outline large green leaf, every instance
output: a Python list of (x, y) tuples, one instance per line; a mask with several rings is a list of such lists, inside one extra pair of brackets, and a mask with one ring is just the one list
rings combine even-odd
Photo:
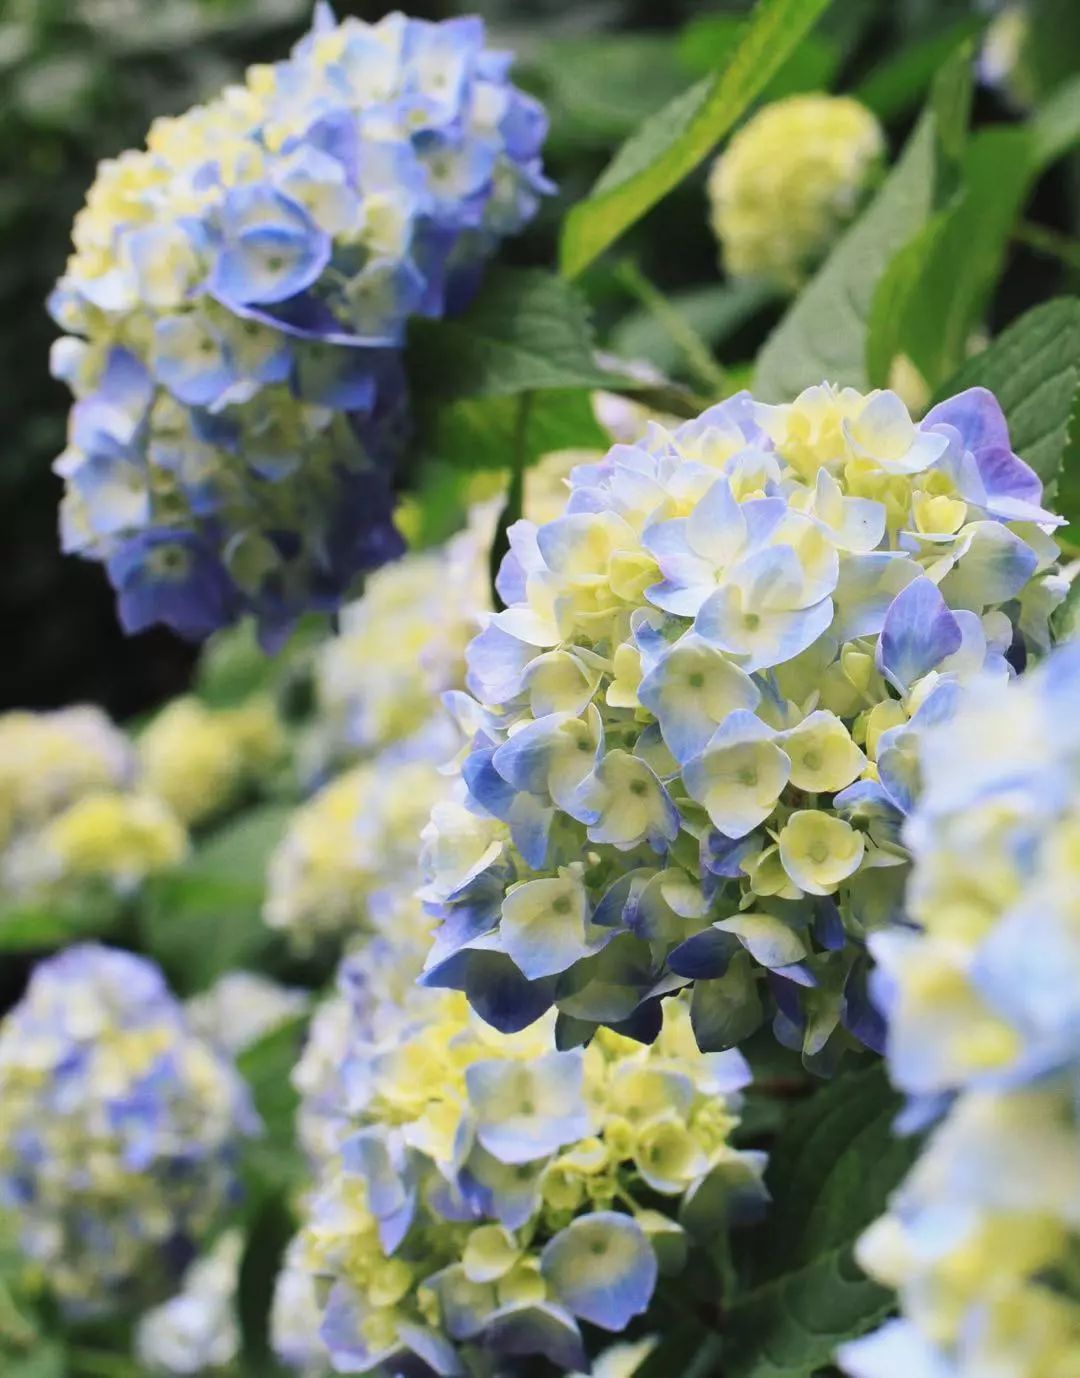
[(1033, 168), (1030, 137), (1021, 127), (983, 130), (973, 138), (962, 163), (963, 186), (953, 205), (936, 216), (896, 255), (880, 282), (871, 309), (867, 359), (868, 382), (876, 386), (886, 386), (894, 357), (907, 356), (932, 388), (953, 372), (963, 358), (972, 331), (981, 318), (999, 275), (1011, 230), (1028, 192)]
[(224, 971), (256, 964), (274, 940), (262, 919), (266, 864), (271, 851), (283, 834), (292, 809), (286, 804), (272, 803), (255, 808), (217, 830), (180, 869), (149, 884), (140, 917), (143, 943), (150, 954), (161, 963), (180, 992), (186, 995), (205, 988)]
[(981, 322), (1001, 272), (1012, 230), (1036, 179), (1050, 164), (1080, 141), (1080, 83), (1080, 78), (1059, 89), (1028, 125), (982, 129), (971, 140), (961, 159), (959, 190), (950, 205), (931, 220), (895, 257), (879, 284), (872, 307), (868, 347), (869, 382), (885, 386), (893, 359), (901, 354), (913, 362), (932, 390), (957, 369), (964, 358), (972, 332)]
[(771, 1153), (767, 1179), (774, 1202), (765, 1223), (746, 1235), (747, 1244), (735, 1258), (742, 1288), (725, 1317), (724, 1378), (808, 1378), (831, 1359), (837, 1345), (868, 1330), (887, 1314), (894, 1301), (890, 1293), (861, 1274), (852, 1251), (859, 1234), (883, 1211), (887, 1198), (914, 1159), (917, 1142), (895, 1137), (891, 1126), (900, 1104), (879, 1063), (826, 1085), (790, 1115)]
[[(763, 101), (771, 101), (801, 92), (826, 90), (830, 86), (840, 62), (841, 52), (836, 42), (817, 33), (808, 33), (793, 51), (760, 94)], [(690, 21), (679, 35), (677, 52), (685, 71), (692, 76), (705, 76), (717, 71), (727, 62), (742, 36), (744, 22), (736, 14), (704, 14)]]
[[(1007, 417), (1012, 445), (1048, 485), (1054, 482), (1067, 454), (1080, 392), (1080, 298), (1058, 298), (1033, 308), (999, 335), (985, 350), (968, 360), (939, 391), (936, 401), (972, 386), (983, 386), (995, 393)], [(1069, 465), (1061, 483), (1062, 510), (1080, 515), (1080, 475)]]
[[(519, 397), (466, 398), (432, 410), (423, 431), (424, 450), (434, 458), (464, 471), (509, 469), (516, 440)], [(606, 448), (611, 441), (595, 417), (590, 393), (578, 388), (535, 393), (529, 408), (524, 436), (525, 464), (531, 464), (544, 455), (560, 450), (576, 448)]]
[[(774, 301), (777, 292), (766, 283), (751, 281), (717, 284), (688, 290), (668, 297), (668, 304), (707, 345), (717, 346)], [(678, 374), (683, 363), (683, 352), (678, 342), (652, 311), (642, 308), (630, 313), (620, 321), (610, 338), (611, 349), (624, 359), (645, 359), (666, 374)]]
[(494, 273), (466, 314), (444, 321), (416, 321), (409, 335), (408, 368), (423, 405), (436, 400), (513, 395), (525, 391), (602, 387), (612, 380), (595, 362), (589, 309), (582, 295), (571, 284), (541, 270), (503, 270)]
[(650, 118), (620, 150), (585, 201), (572, 209), (565, 222), (560, 251), (561, 271), (570, 278), (578, 275), (602, 252), (681, 181), (712, 151), (792, 54), (826, 8), (830, 0), (759, 0), (742, 36), (722, 69), (695, 84)]
[(934, 205), (938, 158), (937, 116), (929, 110), (915, 129), (901, 157), (862, 216), (851, 227), (766, 342), (758, 358), (754, 390), (763, 401), (780, 401), (794, 397), (805, 388), (825, 380), (864, 389), (868, 384), (865, 355), (871, 307), (877, 286), (893, 257), (928, 220)]
[(613, 144), (628, 137), (642, 121), (681, 92), (688, 77), (672, 34), (660, 30), (640, 33), (577, 34), (548, 42), (527, 58), (525, 74), (549, 111), (551, 127), (547, 143), (548, 152), (562, 148), (610, 149)]
[(918, 105), (942, 65), (964, 40), (977, 34), (985, 24), (985, 15), (973, 14), (962, 18), (946, 28), (885, 54), (882, 60), (856, 88), (853, 94), (885, 123), (889, 123)]

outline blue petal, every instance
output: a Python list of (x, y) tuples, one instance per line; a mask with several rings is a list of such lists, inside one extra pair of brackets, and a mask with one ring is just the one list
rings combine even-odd
[(641, 1226), (631, 1216), (604, 1210), (574, 1220), (545, 1246), (541, 1256), (541, 1272), (558, 1299), (575, 1315), (610, 1332), (621, 1332), (635, 1316), (646, 1311), (655, 1289), (658, 1273), (657, 1258)]
[(492, 1348), (500, 1353), (515, 1356), (542, 1354), (565, 1372), (588, 1372), (589, 1363), (580, 1332), (572, 1317), (560, 1306), (545, 1302), (519, 1306), (509, 1306), (494, 1315), (487, 1328), (486, 1337)]
[(934, 583), (926, 577), (918, 577), (895, 597), (886, 616), (878, 647), (877, 658), (879, 667), (894, 686), (903, 692), (956, 651), (962, 643), (961, 627)]

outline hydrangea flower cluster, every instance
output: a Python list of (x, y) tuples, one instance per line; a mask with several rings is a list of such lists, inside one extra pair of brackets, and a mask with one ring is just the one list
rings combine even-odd
[(863, 1267), (900, 1292), (902, 1318), (845, 1347), (840, 1360), (856, 1378), (1062, 1378), (1080, 1371), (1080, 1297), (1075, 1274), (1080, 1241), (1080, 775), (1080, 644), (1072, 643), (1016, 682), (976, 684), (949, 723), (927, 733), (921, 747), (924, 794), (906, 829), (915, 859), (910, 894), (912, 917), (920, 926), (873, 937), (879, 996), (889, 1019), (888, 1055), (891, 1078), (911, 1098), (905, 1122), (918, 1125), (945, 1111), (916, 1166), (858, 1248)]
[(841, 229), (853, 218), (884, 161), (885, 138), (873, 114), (853, 98), (814, 93), (793, 96), (769, 104), (748, 120), (713, 165), (708, 182), (711, 224), (720, 246), (725, 271), (733, 278), (762, 278), (793, 292), (828, 251)]
[(650, 1038), (661, 1022), (660, 998), (692, 981), (694, 1030), (706, 1050), (739, 1043), (771, 1012), (777, 1037), (825, 1070), (853, 1037), (878, 1046), (881, 1022), (865, 994), (865, 935), (901, 915), (906, 854), (899, 828), (919, 785), (914, 747), (922, 727), (949, 712), (962, 681), (982, 671), (1006, 679), (1012, 660), (1047, 644), (1047, 614), (1064, 592), (1038, 476), (1011, 451), (1005, 419), (991, 394), (976, 388), (937, 406), (917, 425), (895, 394), (815, 387), (784, 406), (765, 406), (742, 393), (672, 431), (652, 424), (639, 444), (615, 446), (601, 463), (575, 469), (565, 514), (546, 524), (516, 523), (497, 583), (505, 605), (467, 649), (469, 693), (446, 696), (469, 739), (456, 797), (437, 805), (424, 835), (425, 901), (441, 921), (423, 980), (464, 991), (481, 1015), (509, 1033), (557, 1005), (560, 1047), (585, 1039), (598, 1023)]
[(5, 1107), (0, 1137), (0, 1205), (16, 1214), (23, 1252), (44, 1266), (57, 1299), (74, 1314), (88, 1314), (150, 1298), (170, 1286), (190, 1259), (195, 1242), (218, 1219), (236, 1192), (235, 1164), (240, 1144), (259, 1127), (245, 1085), (229, 1060), (193, 1032), (154, 964), (129, 953), (80, 944), (37, 966), (26, 995), (0, 1025), (0, 1099)]
[[(316, 658), (315, 675), (321, 755), (331, 758), (376, 751), (419, 732), (439, 713), (440, 695), (465, 683), (465, 648), (477, 631), (480, 616), (490, 609), (489, 555), (501, 502), (478, 500), (470, 509), (465, 527), (441, 546), (409, 552), (402, 559), (375, 573), (366, 583), (362, 597), (342, 609), (339, 632), (325, 644)], [(558, 451), (546, 456), (526, 474), (524, 509), (535, 521), (557, 516), (565, 501), (566, 478), (573, 464), (601, 456), (588, 451)], [(495, 473), (502, 491), (505, 478)]]
[(446, 732), (441, 730), (403, 742), (335, 777), (294, 812), (285, 834), (269, 860), (263, 916), (269, 927), (285, 932), (296, 949), (310, 951), (324, 941), (342, 941), (371, 930), (381, 893), (409, 886), (415, 872), (419, 834), (433, 806), (448, 793), (449, 783), (437, 766), (449, 751)]
[(210, 1251), (191, 1264), (184, 1275), (178, 1294), (143, 1315), (136, 1326), (134, 1350), (139, 1363), (154, 1373), (183, 1376), (225, 1371), (240, 1355), (241, 1336), (236, 1299), (244, 1240), (241, 1232), (229, 1231), (216, 1242)]
[(134, 889), (146, 876), (176, 864), (187, 851), (187, 835), (181, 821), (140, 775), (137, 756), (125, 735), (96, 707), (77, 706), (52, 712), (13, 711), (0, 716), (0, 886), (6, 898), (25, 903), (51, 899), (97, 884), (122, 895)]
[(472, 1372), (481, 1355), (500, 1369), (522, 1355), (544, 1355), (563, 1372), (588, 1368), (580, 1321), (617, 1334), (649, 1306), (660, 1272), (681, 1272), (692, 1243), (763, 1200), (762, 1155), (731, 1148), (738, 1092), (750, 1075), (739, 1053), (701, 1054), (694, 1045), (685, 1004), (672, 1001), (662, 1035), (648, 1048), (605, 1030), (585, 1050), (553, 1051), (553, 1020), (511, 1037), (498, 1034), (471, 1012), (461, 995), (416, 989), (410, 1003), (372, 1001), (370, 985), (361, 981), (359, 999), (338, 1050), (339, 1103), (348, 1114), (335, 1151), (323, 1161), (294, 1260), (310, 1274), (330, 1284), (320, 1335), (336, 1370), (370, 1374)]
[(328, 737), (327, 754), (372, 753), (416, 734), (430, 722), (443, 692), (464, 683), (464, 649), (476, 631), (478, 614), (489, 605), (487, 555), (496, 522), (493, 509), (486, 505), (473, 509), (467, 527), (440, 547), (408, 553), (401, 560), (375, 573), (367, 582), (362, 597), (343, 608), (339, 632), (320, 650), (315, 667), (319, 730)]
[(306, 990), (288, 988), (261, 974), (244, 970), (231, 970), (226, 972), (208, 989), (187, 1001), (187, 1015), (195, 1032), (222, 1048), (227, 1055), (236, 1057), (282, 1026), (303, 1016), (310, 1007), (310, 995)]
[(509, 81), (510, 56), (487, 49), (478, 17), (428, 23), (392, 13), (373, 26), (350, 18), (339, 24), (321, 3), (312, 30), (283, 62), (250, 68), (244, 83), (175, 119), (156, 120), (144, 148), (103, 163), (74, 228), (75, 251), (51, 300), (52, 314), (68, 335), (55, 347), (54, 370), (75, 393), (67, 447), (55, 467), (66, 483), (61, 526), (65, 550), (106, 563), (125, 626), (132, 632), (158, 620), (195, 639), (249, 611), (257, 614), (264, 642), (278, 642), (300, 611), (336, 609), (354, 578), (402, 552), (392, 521), (391, 466), (406, 421), (400, 349), (408, 318), (453, 313), (466, 304), (499, 240), (522, 229), (549, 187), (539, 161), (547, 122), (542, 108)]
[(164, 800), (187, 825), (199, 824), (238, 802), (243, 793), (267, 777), (284, 756), (286, 748), (285, 731), (271, 699), (258, 697), (232, 708), (213, 708), (194, 696), (183, 696), (172, 701), (157, 714), (138, 739), (138, 748), (143, 780), (152, 793)]

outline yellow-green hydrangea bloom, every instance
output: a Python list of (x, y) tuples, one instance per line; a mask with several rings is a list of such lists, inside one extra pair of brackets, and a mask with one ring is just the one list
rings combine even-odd
[(882, 163), (885, 147), (883, 134), (873, 114), (853, 98), (814, 93), (794, 96), (768, 104), (746, 122), (714, 164), (708, 180), (711, 225), (720, 245), (724, 268), (731, 278), (765, 278), (793, 291), (831, 246), (840, 230), (852, 219)]
[(284, 729), (271, 700), (258, 698), (233, 708), (212, 708), (192, 695), (176, 699), (159, 712), (139, 737), (138, 750), (145, 786), (164, 801), (189, 825), (198, 824), (238, 802), (245, 792), (267, 776), (283, 757), (286, 745)]
[(154, 790), (141, 771), (137, 754), (126, 736), (96, 707), (77, 706), (53, 712), (14, 711), (0, 716), (0, 886), (6, 899), (30, 903), (78, 897), (90, 888), (127, 896), (148, 876), (176, 865), (188, 851), (187, 829), (168, 802)]

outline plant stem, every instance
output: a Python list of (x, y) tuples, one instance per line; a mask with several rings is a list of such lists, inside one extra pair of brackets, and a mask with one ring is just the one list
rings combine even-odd
[(1012, 235), (1015, 241), (1045, 256), (1055, 258), (1074, 271), (1080, 271), (1080, 241), (1052, 228), (1032, 222), (1019, 222)]
[(621, 284), (655, 319), (681, 351), (694, 378), (711, 395), (719, 397), (726, 395), (729, 390), (726, 372), (716, 361), (704, 340), (677, 310), (673, 308), (664, 295), (631, 261), (625, 260), (617, 267), (616, 274)]
[(721, 1336), (714, 1334), (708, 1337), (680, 1378), (716, 1378), (719, 1373), (718, 1365), (721, 1355), (723, 1342)]

